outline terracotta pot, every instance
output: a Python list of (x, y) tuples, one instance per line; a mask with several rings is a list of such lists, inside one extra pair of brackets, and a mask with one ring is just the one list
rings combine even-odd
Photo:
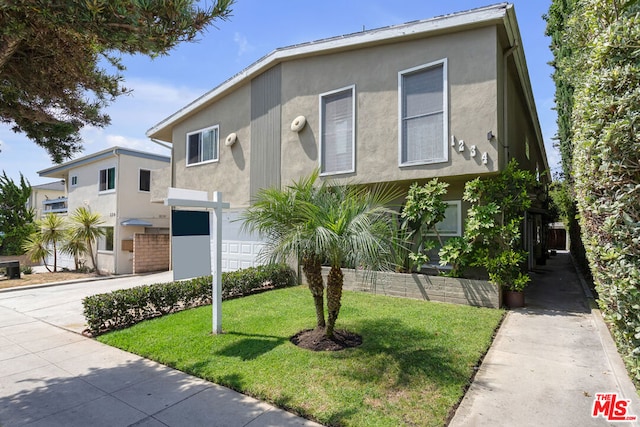
[(503, 296), (505, 305), (510, 308), (515, 308), (524, 307), (525, 303), (524, 298), (524, 291), (517, 291), (505, 290)]

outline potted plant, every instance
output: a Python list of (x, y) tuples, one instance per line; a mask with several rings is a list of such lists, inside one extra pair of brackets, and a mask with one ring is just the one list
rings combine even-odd
[(478, 178), (466, 184), (463, 199), (472, 204), (468, 211), (463, 245), (456, 241), (446, 245), (441, 252), (441, 261), (453, 260), (462, 266), (467, 265), (485, 268), (489, 276), (489, 280), (505, 291), (505, 303), (510, 307), (520, 307), (524, 305), (524, 289), (530, 280), (529, 276), (523, 272), (523, 266), (528, 254), (520, 248), (521, 226), (524, 214), (531, 204), (529, 190), (535, 182), (533, 175), (527, 171), (519, 170), (516, 161), (511, 161), (505, 170), (495, 177), (482, 180)]
[(489, 275), (490, 281), (502, 288), (504, 292), (503, 296), (505, 305), (511, 308), (524, 307), (524, 289), (530, 281), (530, 277), (526, 274), (522, 272), (522, 266), (526, 258), (526, 252), (509, 248), (496, 254), (492, 257), (487, 257), (485, 266)]

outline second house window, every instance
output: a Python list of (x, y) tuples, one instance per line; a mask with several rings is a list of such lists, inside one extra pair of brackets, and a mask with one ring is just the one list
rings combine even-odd
[(115, 167), (104, 169), (100, 170), (99, 183), (99, 191), (107, 191), (115, 189)]
[(354, 125), (355, 109), (354, 86), (345, 88), (320, 95), (321, 134), (320, 147), (320, 164), (321, 174), (351, 173), (355, 171), (354, 152), (355, 142)]
[(218, 156), (219, 134), (218, 126), (214, 126), (208, 128), (187, 134), (187, 165), (192, 165), (205, 162), (218, 161)]

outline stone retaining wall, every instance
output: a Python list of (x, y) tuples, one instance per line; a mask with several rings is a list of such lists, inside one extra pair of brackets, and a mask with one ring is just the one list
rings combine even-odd
[[(356, 274), (355, 270), (343, 269), (344, 279), (344, 289), (355, 291), (371, 292), (376, 294), (450, 303), (493, 308), (501, 308), (502, 300), (498, 286), (484, 280), (453, 278), (420, 274), (409, 274), (386, 272), (377, 272), (374, 284), (361, 272)], [(323, 274), (325, 281), (329, 271), (328, 267), (323, 267)]]

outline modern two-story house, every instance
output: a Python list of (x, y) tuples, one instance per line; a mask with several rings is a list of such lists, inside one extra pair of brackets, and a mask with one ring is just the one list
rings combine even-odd
[[(504, 3), (458, 13), (277, 49), (151, 128), (146, 136), (172, 144), (171, 187), (222, 192), (224, 201), (230, 201), (232, 214), (249, 206), (259, 188), (286, 185), (319, 167), (323, 179), (356, 181), (365, 185), (391, 181), (406, 190), (412, 182), (423, 182), (436, 177), (449, 183), (447, 219), (439, 226), (442, 235), (461, 235), (467, 208), (462, 200), (463, 186), (469, 179), (496, 174), (514, 157), (522, 167), (537, 173), (541, 181), (549, 181), (548, 164), (513, 5)], [(532, 253), (542, 228), (542, 211), (533, 209), (529, 214), (526, 237)]]
[[(79, 207), (85, 207), (95, 213), (99, 213), (103, 221), (104, 236), (99, 239), (97, 246), (98, 269), (107, 273), (120, 274), (169, 269), (169, 208), (163, 205), (150, 202), (151, 171), (166, 167), (170, 162), (170, 157), (118, 147), (114, 147), (39, 171), (39, 176), (61, 179), (66, 183), (67, 212), (70, 216)], [(87, 260), (85, 266), (91, 266), (91, 262)]]

